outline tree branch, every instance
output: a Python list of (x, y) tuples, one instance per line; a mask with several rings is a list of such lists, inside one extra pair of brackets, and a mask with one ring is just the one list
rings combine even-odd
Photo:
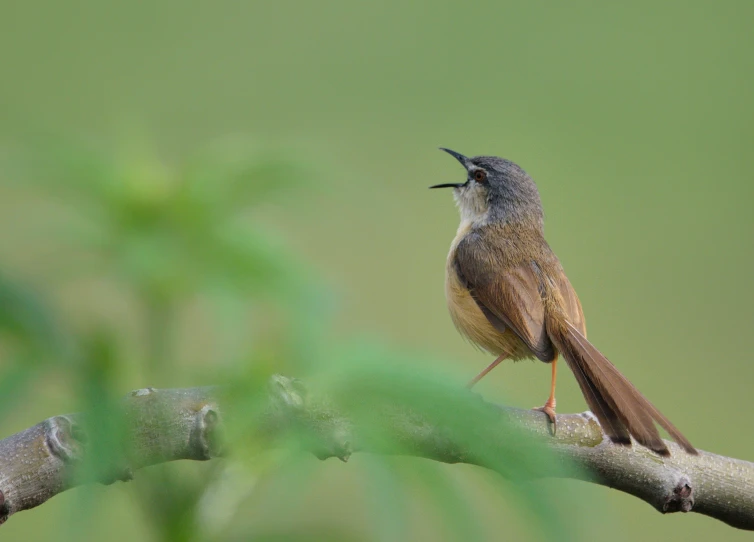
[[(557, 435), (551, 436), (547, 417), (543, 413), (485, 404), (499, 415), (500, 425), (489, 429), (496, 437), (489, 442), (491, 447), (505, 441), (511, 418), (531, 433), (545, 438), (558, 458), (574, 461), (584, 469), (568, 475), (627, 492), (645, 501), (662, 513), (695, 512), (713, 517), (737, 528), (754, 530), (754, 463), (702, 452), (697, 456), (686, 454), (672, 442), (667, 443), (672, 455), (664, 459), (639, 446), (629, 448), (613, 445), (605, 436), (592, 413), (557, 415)], [(98, 480), (103, 483), (131, 479), (133, 470), (159, 463), (182, 459), (207, 460), (222, 454), (219, 435), (223, 425), (224, 402), (217, 388), (159, 389), (135, 390), (124, 399), (127, 449), (118, 452), (121, 459)], [(16, 512), (36, 507), (55, 495), (84, 482), (74, 475), (77, 466), (83, 463), (92, 439), (80, 414), (56, 416), (0, 441), (0, 524)], [(395, 448), (390, 449), (365, 437), (350, 419), (325, 400), (308, 396), (298, 380), (275, 375), (270, 381), (269, 394), (262, 419), (265, 434), (276, 435), (293, 426), (303, 428), (318, 438), (307, 440), (306, 447), (321, 459), (335, 456), (345, 461), (354, 450), (394, 454)], [(386, 417), (386, 424), (394, 440), (401, 443), (401, 452), (449, 463), (474, 462), (453, 440), (446, 428), (430, 425), (412, 413), (394, 406)], [(540, 476), (559, 475), (553, 471), (536, 473)]]

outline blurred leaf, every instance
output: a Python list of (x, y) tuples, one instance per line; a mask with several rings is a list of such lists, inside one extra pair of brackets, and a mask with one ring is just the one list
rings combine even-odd
[(0, 353), (5, 354), (0, 375), (0, 410), (7, 411), (12, 410), (23, 397), (33, 379), (38, 376), (42, 367), (49, 367), (54, 364), (70, 365), (71, 353), (68, 342), (64, 334), (52, 312), (35, 293), (0, 272)]
[(387, 542), (403, 539), (408, 531), (409, 519), (408, 487), (404, 479), (398, 476), (394, 459), (388, 456), (383, 457), (366, 454), (362, 460), (365, 464), (366, 476), (366, 486), (369, 498), (368, 506), (372, 519), (372, 531), (376, 534), (375, 539)]
[(483, 541), (484, 538), (478, 515), (473, 513), (468, 500), (455, 480), (451, 478), (443, 467), (427, 461), (420, 461), (411, 462), (410, 473), (408, 468), (402, 469), (401, 477), (410, 484), (413, 477), (427, 489), (426, 493), (438, 509), (438, 515), (447, 526), (448, 531), (454, 533), (453, 539), (468, 541)]
[(39, 370), (29, 361), (22, 356), (17, 356), (13, 364), (8, 367), (5, 367), (0, 375), (0, 410), (5, 412), (12, 411), (20, 405), (25, 397), (31, 383), (33, 379), (39, 375)]
[(192, 198), (221, 213), (232, 214), (246, 207), (268, 200), (274, 193), (300, 188), (305, 181), (311, 181), (313, 174), (312, 168), (298, 159), (293, 151), (267, 148), (260, 143), (241, 138), (236, 138), (219, 142), (211, 145), (190, 162), (186, 170), (186, 193)]
[(250, 538), (245, 535), (229, 538), (229, 542), (235, 541), (262, 542), (364, 542), (364, 537), (353, 535), (345, 532), (333, 526), (329, 527), (312, 528), (308, 527), (305, 529), (292, 526), (286, 529), (287, 532), (283, 532), (254, 535)]
[(97, 481), (117, 479), (123, 473), (112, 470), (114, 465), (123, 470), (128, 466), (123, 455), (124, 451), (128, 449), (128, 436), (121, 406), (122, 391), (118, 385), (118, 370), (121, 363), (117, 341), (110, 331), (99, 329), (81, 338), (80, 356), (77, 374), (81, 402), (79, 409), (82, 413), (83, 426), (88, 434), (87, 456), (77, 474), (82, 480)]
[[(117, 166), (104, 150), (98, 150), (89, 145), (70, 143), (62, 138), (38, 137), (25, 146), (17, 149), (6, 158), (3, 165), (10, 172), (5, 177), (7, 182), (18, 183), (43, 189), (47, 192), (66, 198), (82, 210), (97, 210), (111, 198), (120, 177)], [(92, 207), (89, 209), (81, 209), (82, 205)]]
[[(239, 213), (263, 203), (268, 196), (311, 175), (293, 153), (258, 145), (239, 139), (210, 146), (187, 166), (172, 168), (161, 161), (143, 137), (109, 153), (86, 146), (48, 139), (31, 147), (21, 169), (32, 185), (63, 196), (75, 217), (58, 227), (50, 222), (47, 227), (66, 234), (67, 248), (72, 254), (86, 254), (86, 269), (78, 268), (79, 273), (95, 270), (124, 284), (135, 297), (143, 315), (144, 348), (150, 373), (172, 365), (176, 346), (171, 337), (177, 315), (185, 305), (203, 296), (244, 298), (247, 304), (264, 301), (287, 315), (287, 325), (312, 319), (308, 313), (304, 316), (300, 300), (307, 296), (313, 282), (304, 264), (296, 259), (283, 243)], [(79, 220), (83, 211), (88, 220)], [(72, 260), (65, 252), (64, 262)], [(266, 327), (268, 318), (259, 323)]]
[[(419, 452), (428, 456), (462, 453), (466, 461), (485, 467), (503, 476), (496, 485), (502, 493), (515, 495), (517, 503), (534, 516), (543, 534), (558, 540), (572, 539), (566, 518), (561, 516), (555, 498), (537, 485), (524, 483), (543, 471), (552, 472), (557, 464), (564, 472), (572, 467), (555, 461), (546, 446), (506, 418), (503, 412), (492, 408), (457, 382), (439, 372), (420, 372), (414, 360), (407, 359), (405, 355), (374, 344), (358, 343), (341, 351), (328, 371), (332, 380), (323, 382), (344, 406), (345, 411), (351, 413), (357, 427), (367, 429), (359, 434), (369, 442), (369, 449), (379, 449), (394, 453), (416, 453), (414, 437), (396, 440), (396, 428), (402, 430), (403, 422), (409, 421), (408, 430), (412, 431), (415, 424), (442, 429), (439, 442), (432, 437)], [(455, 522), (462, 525), (462, 520), (457, 518)]]
[(220, 471), (220, 464), (208, 466), (198, 472), (195, 464), (192, 469), (187, 465), (166, 464), (151, 467), (139, 476), (133, 485), (134, 490), (145, 518), (152, 525), (160, 540), (175, 542), (186, 542), (203, 539), (203, 533), (199, 523), (201, 516), (198, 509), (210, 481), (216, 477)]
[(54, 352), (62, 357), (66, 354), (63, 348), (63, 334), (51, 312), (33, 292), (17, 283), (12, 281), (0, 271), (0, 339), (21, 343), (35, 352), (36, 356), (31, 356), (30, 359), (41, 361), (45, 359), (44, 354), (48, 355)]

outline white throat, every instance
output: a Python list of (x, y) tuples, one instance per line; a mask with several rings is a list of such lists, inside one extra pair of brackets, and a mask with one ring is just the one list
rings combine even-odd
[(482, 187), (472, 182), (471, 184), (454, 190), (454, 197), (460, 212), (462, 229), (474, 227), (482, 226), (488, 223), (488, 206), (486, 190)]

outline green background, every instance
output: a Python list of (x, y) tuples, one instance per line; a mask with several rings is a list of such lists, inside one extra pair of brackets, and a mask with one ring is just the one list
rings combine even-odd
[[(2, 2), (0, 11), (0, 143), (15, 144), (29, 131), (50, 130), (115, 146), (124, 130), (142, 129), (168, 162), (179, 162), (205, 143), (237, 133), (296, 148), (322, 167), (312, 187), (296, 186), (260, 212), (336, 291), (336, 333), (375, 335), (399, 348), (453, 360), (469, 377), (490, 361), (454, 332), (443, 298), (444, 261), (458, 221), (449, 192), (428, 192), (429, 184), (462, 180), (459, 164), (435, 149), (442, 145), (466, 154), (500, 154), (521, 164), (538, 183), (545, 208), (547, 236), (582, 299), (591, 339), (699, 448), (754, 460), (750, 391), (754, 370), (749, 352), (754, 296), (752, 145), (754, 138), (752, 2), (469, 2), (177, 2), (80, 2)], [(45, 272), (76, 257), (52, 237), (37, 234), (51, 218), (43, 196), (29, 214), (29, 197), (4, 188), (0, 195), (0, 262), (54, 300), (66, 318), (83, 323), (102, 317), (131, 327), (137, 316), (119, 294), (96, 277), (57, 284)], [(743, 540), (749, 536), (699, 514), (662, 516), (643, 503), (617, 491), (572, 481), (544, 481), (555, 488), (586, 539)], [(331, 460), (320, 465), (299, 522), (331, 523), (368, 537), (368, 506), (348, 465)], [(491, 540), (537, 537), (513, 503), (488, 494), (477, 468), (447, 467), (482, 516)], [(478, 387), (485, 397), (524, 407), (542, 404), (548, 389), (548, 367), (525, 362), (501, 366)], [(113, 541), (150, 538), (131, 493), (118, 486), (92, 488), (104, 507), (85, 536)], [(79, 489), (56, 498), (42, 508), (14, 516), (2, 529), (4, 539), (36, 540), (55, 535)], [(52, 379), (38, 385), (38, 400), (20, 404), (2, 418), (3, 435), (15, 432), (49, 415), (74, 409), (67, 391)], [(180, 335), (179, 363), (189, 367), (212, 363), (212, 351), (198, 332)], [(559, 386), (559, 412), (580, 411), (586, 408), (574, 381), (564, 369)], [(412, 540), (435, 540), (439, 534), (418, 493)], [(248, 505), (248, 521), (262, 525), (291, 520), (284, 512), (268, 512), (259, 498)], [(123, 376), (122, 391), (146, 385), (136, 372)], [(199, 385), (179, 372), (162, 386)]]

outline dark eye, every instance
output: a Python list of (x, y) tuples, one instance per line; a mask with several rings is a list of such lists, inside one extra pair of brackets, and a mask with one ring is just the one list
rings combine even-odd
[(473, 174), (473, 176), (474, 180), (478, 183), (484, 183), (487, 179), (487, 175), (485, 171), (483, 170), (476, 170)]

